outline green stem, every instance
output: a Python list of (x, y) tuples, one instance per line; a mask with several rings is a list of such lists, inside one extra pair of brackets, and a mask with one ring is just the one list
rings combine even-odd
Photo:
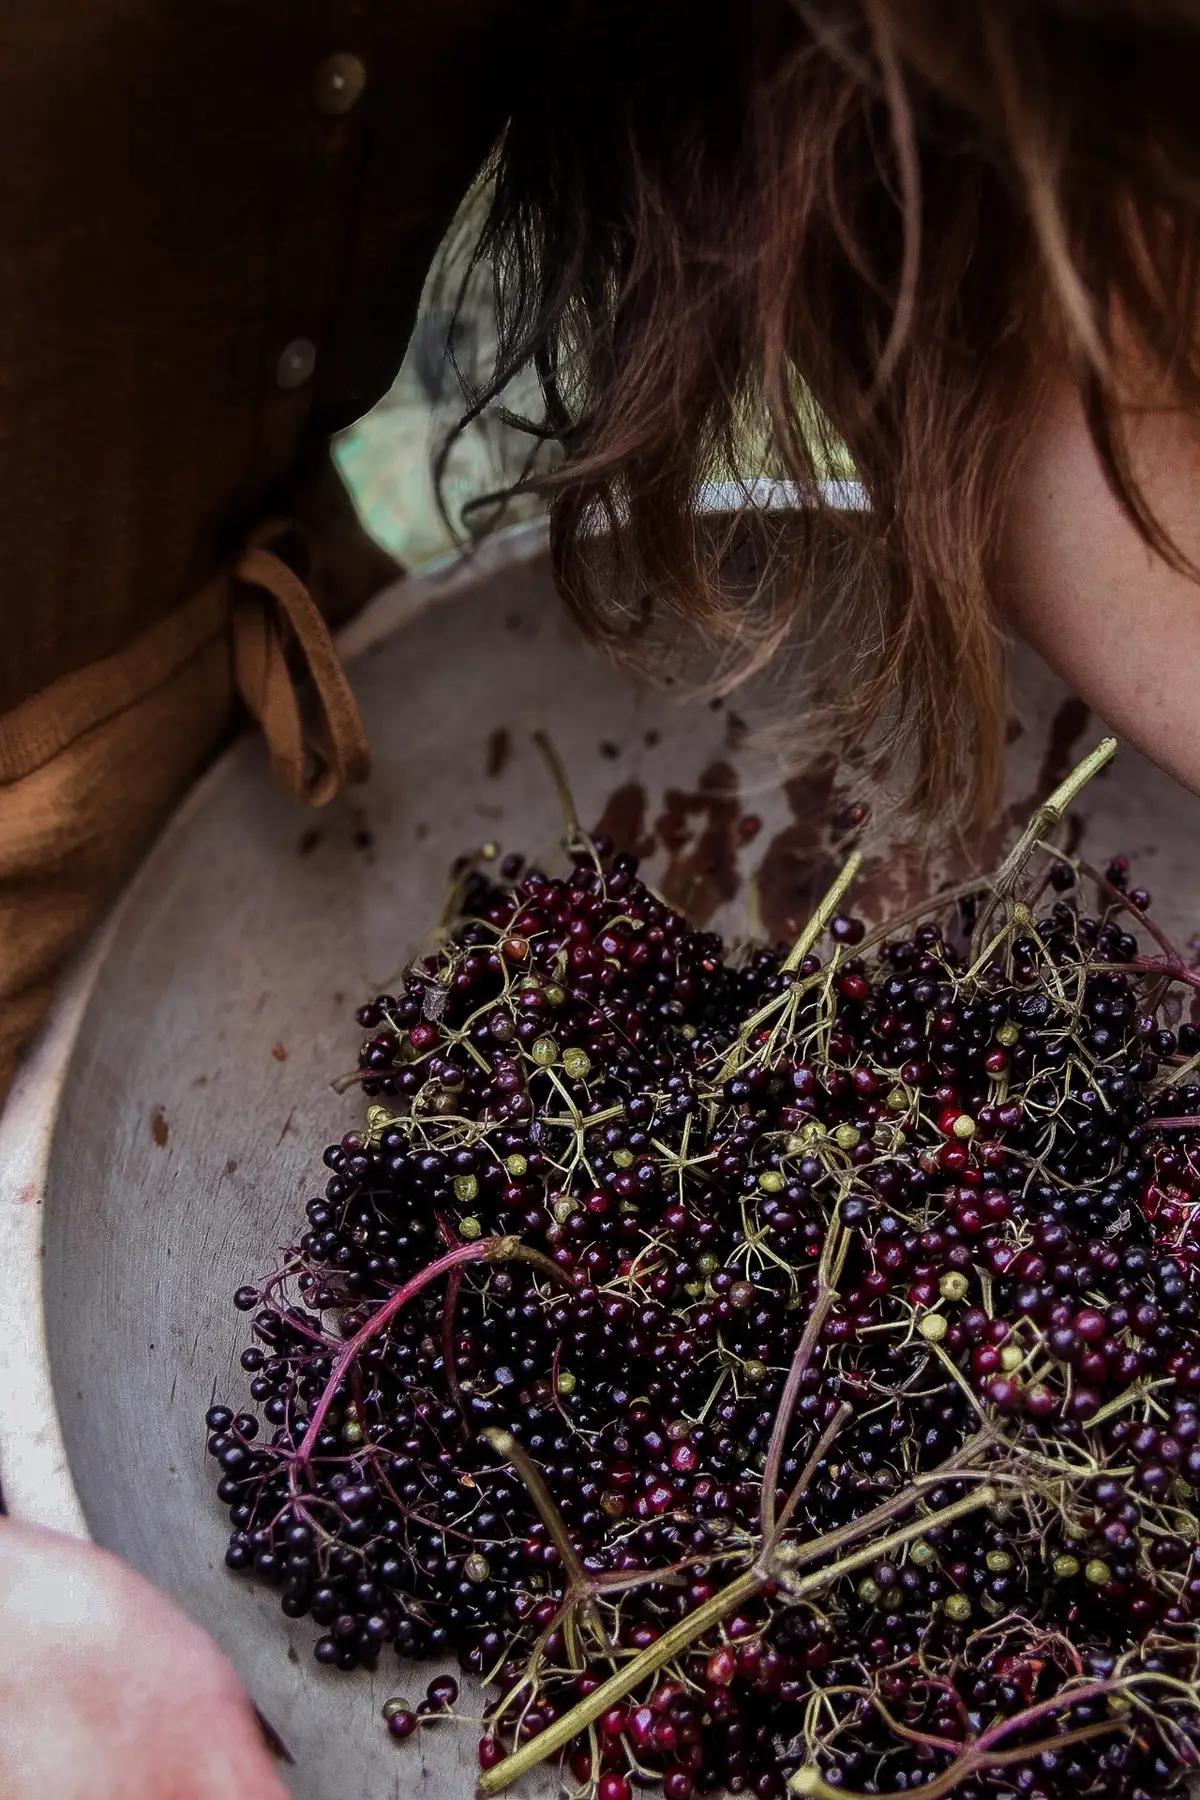
[(479, 1787), (486, 1793), (498, 1793), (562, 1748), (644, 1680), (736, 1608), (762, 1591), (765, 1580), (757, 1569), (751, 1569), (675, 1625), (548, 1728), (480, 1776)]
[(1047, 832), (1061, 825), (1069, 808), (1087, 784), (1111, 762), (1118, 748), (1115, 737), (1106, 737), (1074, 767), (1036, 811), (1022, 835), (998, 871), (994, 885), (1000, 892), (1008, 891), (1014, 885), (1035, 845)]
[(563, 1519), (536, 1464), (512, 1433), (500, 1428), (488, 1427), (480, 1434), (493, 1450), (513, 1467), (526, 1489), (532, 1503), (558, 1551), (566, 1580), (564, 1626), (568, 1636), (573, 1635), (573, 1612), (578, 1606), (604, 1654), (611, 1654), (613, 1648), (596, 1609), (589, 1580)]
[[(862, 863), (862, 856), (855, 851), (849, 857), (781, 965), (781, 971), (794, 973), (833, 917), (845, 892), (857, 875)], [(797, 983), (774, 997), (743, 1023), (716, 1077), (716, 1087), (721, 1087), (742, 1064), (742, 1055), (751, 1037), (765, 1022), (789, 1006), (794, 1006), (805, 987)]]
[(1106, 737), (1071, 771), (1037, 810), (993, 879), (991, 896), (981, 913), (972, 935), (971, 954), (972, 963), (977, 958), (984, 942), (987, 928), (998, 904), (1011, 897), (1029, 858), (1040, 840), (1061, 825), (1068, 809), (1083, 789), (1112, 759), (1118, 747), (1116, 738)]
[[(835, 1554), (884, 1525), (899, 1514), (911, 1508), (921, 1496), (923, 1488), (966, 1475), (975, 1456), (993, 1441), (990, 1432), (980, 1432), (936, 1468), (916, 1478), (907, 1486), (860, 1518), (805, 1542), (788, 1544), (786, 1553), (789, 1571), (793, 1572), (827, 1555)], [(914, 1534), (919, 1535), (933, 1520), (927, 1516)], [(775, 1579), (774, 1563), (768, 1577)], [(760, 1564), (765, 1561), (765, 1551), (760, 1556)]]
[(782, 971), (789, 972), (796, 970), (823, 933), (836, 912), (844, 895), (860, 871), (863, 859), (861, 853), (856, 851), (851, 853), (789, 952), (782, 965)]
[(578, 848), (586, 849), (595, 855), (591, 840), (581, 826), (572, 793), (563, 763), (545, 730), (539, 727), (532, 732), (532, 740), (544, 759), (552, 778), (563, 814), (565, 830), (565, 843), (568, 851)]
[[(758, 1565), (743, 1574), (675, 1625), (548, 1728), (480, 1776), (480, 1789), (488, 1794), (502, 1791), (563, 1747), (651, 1675), (747, 1601), (775, 1583), (783, 1570)], [(789, 1603), (808, 1597), (934, 1526), (949, 1523), (968, 1512), (995, 1502), (996, 1490), (982, 1485), (976, 1492), (938, 1512), (918, 1520), (798, 1580), (790, 1573), (802, 1562), (812, 1561), (845, 1533), (863, 1534), (882, 1510), (811, 1544), (798, 1546), (790, 1559), (785, 1588)], [(914, 1495), (909, 1489), (900, 1503), (911, 1506)]]
[(798, 1580), (791, 1578), (787, 1571), (797, 1565), (797, 1557), (812, 1548), (803, 1544), (790, 1556), (782, 1547), (774, 1553), (773, 1563), (784, 1578), (783, 1584), (789, 1602), (796, 1602), (863, 1566), (886, 1558), (888, 1554), (934, 1527), (944, 1526), (973, 1511), (993, 1504), (999, 1497), (998, 1490), (986, 1484), (936, 1513), (919, 1518)]

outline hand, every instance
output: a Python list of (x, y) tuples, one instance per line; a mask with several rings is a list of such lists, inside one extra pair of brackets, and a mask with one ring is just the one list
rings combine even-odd
[(0, 1800), (287, 1800), (246, 1695), (216, 1646), (159, 1592), (113, 1556), (66, 1537), (0, 1519)]

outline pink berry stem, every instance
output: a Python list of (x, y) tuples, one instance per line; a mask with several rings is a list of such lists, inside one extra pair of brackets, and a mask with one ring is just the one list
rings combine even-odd
[(514, 1236), (481, 1239), (459, 1245), (444, 1254), (395, 1291), (372, 1315), (347, 1343), (339, 1354), (311, 1417), (295, 1457), (294, 1470), (307, 1468), (325, 1419), (339, 1387), (366, 1344), (383, 1329), (408, 1302), (444, 1273), (469, 1263), (523, 1261), (561, 1279), (563, 1274), (549, 1258), (525, 1246)]

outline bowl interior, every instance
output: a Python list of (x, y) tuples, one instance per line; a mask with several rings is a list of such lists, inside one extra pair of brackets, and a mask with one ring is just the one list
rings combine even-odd
[[(746, 746), (747, 703), (684, 706), (613, 671), (582, 643), (552, 591), (544, 560), (485, 566), (440, 598), (437, 580), (407, 586), (404, 624), (358, 656), (353, 673), (377, 764), (368, 790), (312, 815), (272, 788), (258, 742), (242, 742), (202, 786), (161, 841), (127, 900), (69, 1065), (49, 1173), (45, 1247), (45, 1305), (55, 1391), (72, 1471), (93, 1536), (144, 1570), (220, 1640), (296, 1760), (287, 1778), (305, 1800), (473, 1789), (475, 1734), (447, 1729), (400, 1748), (383, 1733), (378, 1708), (390, 1693), (418, 1690), (431, 1672), (400, 1669), (390, 1656), (376, 1675), (332, 1676), (311, 1660), (312, 1622), (285, 1620), (274, 1596), (224, 1571), (225, 1518), (204, 1451), (203, 1413), (213, 1397), (245, 1394), (238, 1362), (248, 1323), (229, 1303), (233, 1289), (265, 1271), (324, 1181), (321, 1147), (359, 1120), (362, 1101), (329, 1085), (357, 1056), (353, 1007), (388, 984), (437, 915), (452, 859), (486, 840), (552, 859), (562, 825), (554, 792), (528, 735), (535, 724), (548, 730), (570, 773), (583, 822), (648, 853), (651, 879), (698, 916), (737, 936), (753, 909), (772, 937), (795, 931), (837, 862), (838, 800), (821, 779), (780, 784)], [(1130, 752), (1083, 797), (1077, 829), (1097, 856), (1125, 849), (1150, 887), (1172, 896), (1159, 915), (1185, 942), (1200, 914), (1200, 805)], [(1013, 746), (1010, 792), (1019, 811), (1099, 735), (1099, 728), (1031, 658), (1020, 663), (1017, 700), (1028, 722)], [(913, 859), (888, 850), (884, 821), (860, 894), (866, 911), (903, 903), (923, 879)]]

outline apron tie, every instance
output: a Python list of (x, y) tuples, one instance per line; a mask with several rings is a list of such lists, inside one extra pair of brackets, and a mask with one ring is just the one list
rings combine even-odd
[[(256, 534), (236, 565), (232, 613), (234, 676), (241, 697), (264, 731), (273, 775), (288, 792), (314, 806), (324, 805), (345, 788), (365, 781), (370, 771), (370, 754), (359, 711), (327, 626), (303, 581), (269, 545), (286, 528), (277, 524)], [(289, 661), (289, 647), (294, 647), (311, 682), (315, 704), (307, 727)]]

